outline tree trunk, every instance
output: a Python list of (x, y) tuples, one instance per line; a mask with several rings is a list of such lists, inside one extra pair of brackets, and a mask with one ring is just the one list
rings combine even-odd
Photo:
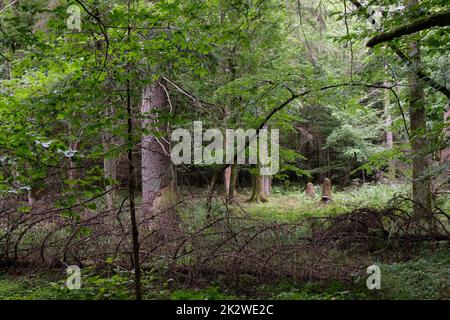
[(385, 89), (385, 106), (384, 104), (385, 109), (385, 113), (386, 117), (385, 121), (386, 129), (386, 146), (389, 150), (393, 148), (393, 134), (391, 129), (392, 123), (392, 118), (390, 114), (389, 105), (389, 95), (387, 91)]
[[(450, 161), (450, 147), (448, 146), (446, 146), (441, 152), (440, 160), (443, 162)], [(444, 113), (444, 124), (448, 124), (447, 125), (450, 123), (450, 109)], [(447, 140), (450, 136), (450, 129), (446, 128), (445, 130), (444, 128), (444, 139)], [(448, 168), (447, 173), (450, 173), (450, 168)]]
[[(105, 157), (103, 160), (104, 173), (104, 177), (109, 180), (113, 181), (117, 181), (117, 173), (116, 158), (112, 157)], [(106, 200), (107, 210), (114, 210), (114, 204), (115, 200), (116, 192), (111, 184), (108, 184), (105, 189), (106, 193)], [(104, 149), (106, 152), (110, 148), (111, 144), (111, 140), (112, 138), (105, 134), (103, 139)]]
[(248, 202), (267, 202), (268, 200), (267, 196), (264, 190), (264, 176), (260, 175), (260, 165), (258, 165), (257, 168), (257, 172), (254, 176), (253, 181), (253, 187), (252, 194)]
[[(428, 143), (426, 135), (426, 108), (425, 101), (424, 84), (416, 74), (420, 71), (421, 64), (420, 57), (420, 42), (417, 40), (410, 45), (410, 50), (409, 55), (412, 61), (408, 78), (409, 86), (409, 104), (411, 135), (411, 142), (413, 158), (413, 198), (414, 202), (413, 209), (414, 216), (422, 216), (430, 213), (432, 205), (431, 192), (431, 181), (430, 177), (425, 176), (426, 170), (429, 165), (429, 157), (427, 153), (427, 147)], [(418, 4), (417, 0), (407, 0), (407, 7), (413, 6)]]
[(308, 182), (306, 187), (306, 191), (305, 192), (307, 197), (310, 198), (314, 199), (316, 195), (315, 196), (315, 191), (313, 183), (309, 182)]
[[(142, 300), (141, 285), (140, 251), (139, 230), (136, 214), (134, 184), (134, 177), (133, 148), (134, 143), (133, 134), (133, 118), (131, 96), (131, 82), (128, 78), (126, 82), (127, 102), (127, 142), (128, 146), (127, 149), (128, 171), (128, 194), (131, 229), (132, 241), (132, 261), (134, 270), (135, 290), (135, 294), (136, 300)], [(131, 64), (127, 63), (127, 75), (131, 68)], [(128, 38), (130, 35), (130, 27), (128, 27)]]
[(332, 192), (331, 181), (329, 178), (325, 178), (322, 187), (322, 195), (321, 197), (323, 202), (327, 203), (327, 202), (331, 201), (332, 198), (331, 193)]
[[(252, 195), (249, 201), (263, 202), (267, 202), (271, 187), (271, 176), (262, 176), (260, 173), (261, 169), (261, 165), (259, 162), (259, 158), (258, 160), (258, 164), (256, 170), (257, 171), (254, 178), (253, 190)], [(264, 129), (268, 129), (268, 124), (264, 125)]]
[(224, 183), (226, 196), (227, 200), (229, 199), (230, 195), (230, 189), (232, 170), (232, 166), (230, 166), (226, 168), (224, 172)]
[(232, 203), (233, 202), (236, 195), (237, 185), (238, 166), (235, 164), (227, 168), (224, 173), (225, 177), (226, 197), (228, 203)]
[[(170, 145), (167, 139), (167, 124), (160, 122), (158, 118), (164, 113), (168, 111), (168, 100), (163, 80), (159, 80), (154, 83), (145, 87), (143, 93), (141, 108), (141, 112), (143, 116), (142, 124), (144, 131), (142, 138), (142, 211), (145, 217), (149, 217), (152, 213), (156, 215), (156, 211), (162, 210), (159, 214), (157, 220), (163, 236), (167, 237), (174, 231), (178, 220), (173, 210), (166, 210), (174, 200), (175, 194), (175, 189), (172, 164), (170, 156)], [(150, 130), (158, 135), (147, 132)]]
[(268, 197), (269, 197), (271, 191), (272, 177), (270, 176), (264, 176), (262, 177), (263, 181), (263, 191), (267, 198)]
[[(392, 149), (394, 145), (393, 140), (393, 133), (391, 129), (392, 123), (392, 119), (390, 111), (390, 103), (389, 92), (388, 90), (384, 90), (383, 95), (384, 93), (384, 99), (383, 99), (385, 119), (386, 135), (386, 148), (388, 149)], [(388, 180), (394, 180), (395, 178), (395, 164), (393, 160), (390, 160), (389, 163), (387, 177)], [(384, 83), (385, 86), (389, 86), (386, 80)]]
[[(71, 180), (75, 180), (77, 177), (77, 170), (75, 169), (76, 165), (76, 163), (72, 160), (71, 156), (68, 161), (68, 179)], [(69, 136), (77, 136), (77, 132), (73, 130), (69, 122), (68, 128), (68, 132)], [(70, 143), (69, 141), (69, 146), (70, 150), (76, 150), (77, 146), (77, 141), (71, 141)], [(75, 113), (71, 115), (73, 116), (76, 117)]]

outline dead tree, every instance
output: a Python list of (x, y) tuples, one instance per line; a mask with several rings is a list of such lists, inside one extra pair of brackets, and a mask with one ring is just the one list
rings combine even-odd
[(306, 196), (309, 198), (315, 198), (316, 195), (315, 194), (314, 185), (310, 182), (308, 182), (306, 188)]
[(331, 181), (329, 178), (325, 178), (322, 187), (322, 197), (321, 195), (322, 202), (328, 203), (327, 202), (331, 201)]

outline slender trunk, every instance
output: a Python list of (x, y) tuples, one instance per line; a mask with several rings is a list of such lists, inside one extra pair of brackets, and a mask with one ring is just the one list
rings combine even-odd
[[(440, 158), (441, 162), (450, 161), (450, 147), (448, 146), (447, 146), (441, 151), (441, 155)], [(448, 124), (447, 125), (450, 123), (450, 109), (444, 113), (444, 124)], [(444, 138), (445, 140), (449, 139), (450, 135), (450, 129), (446, 128), (445, 130), (444, 128)], [(448, 168), (447, 173), (450, 173), (450, 168)]]
[[(234, 179), (233, 174), (235, 174), (234, 169), (236, 168), (236, 164), (233, 164), (225, 169), (224, 173), (224, 177), (225, 197), (227, 202), (232, 202), (234, 197)], [(230, 113), (228, 106), (225, 106), (224, 111), (224, 123), (227, 124), (229, 115)], [(225, 138), (224, 141), (224, 149), (227, 144), (227, 142)], [(226, 69), (225, 66), (223, 69)], [(225, 70), (223, 71), (226, 72)]]
[[(393, 133), (391, 129), (392, 123), (392, 119), (390, 111), (390, 101), (389, 94), (388, 90), (384, 90), (383, 95), (384, 93), (384, 97), (383, 101), (385, 118), (386, 136), (386, 148), (388, 149), (392, 149), (394, 145), (393, 140)], [(389, 163), (387, 178), (391, 180), (395, 179), (395, 164), (393, 160), (390, 160)], [(384, 83), (385, 86), (389, 86), (386, 80)]]
[[(68, 169), (68, 179), (71, 180), (75, 180), (77, 176), (77, 173), (75, 167), (76, 165), (72, 158), (69, 158), (68, 163), (69, 168)], [(71, 141), (69, 144), (70, 151), (71, 150), (75, 150), (77, 146), (77, 142), (75, 141)], [(69, 136), (76, 136), (76, 132), (72, 129), (69, 122), (68, 129)], [(75, 117), (75, 114), (73, 114), (71, 115)]]
[(390, 103), (389, 94), (387, 90), (385, 90), (384, 93), (384, 109), (385, 115), (386, 135), (386, 146), (389, 150), (393, 148), (393, 134), (391, 129), (392, 123), (392, 118), (390, 114)]
[(206, 207), (206, 220), (210, 221), (209, 220), (211, 219), (212, 199), (214, 195), (214, 192), (216, 184), (220, 176), (220, 173), (222, 172), (215, 172), (212, 177), (208, 188), (207, 200)]
[(237, 192), (237, 187), (238, 169), (238, 165), (236, 164), (231, 166), (230, 189), (229, 187), (228, 201), (231, 202), (233, 202), (236, 196)]
[(232, 166), (230, 166), (226, 168), (224, 172), (224, 183), (226, 196), (227, 200), (230, 198), (230, 188), (232, 172)]
[(140, 256), (139, 232), (136, 217), (134, 186), (134, 175), (133, 152), (133, 133), (132, 112), (131, 103), (130, 80), (127, 80), (127, 104), (128, 122), (127, 120), (128, 128), (127, 132), (128, 144), (127, 156), (128, 162), (128, 176), (129, 180), (128, 182), (129, 204), (130, 215), (132, 231), (133, 258), (133, 262), (135, 275), (135, 290), (136, 300), (142, 300), (141, 289), (141, 279)]
[[(35, 202), (35, 191), (36, 191), (34, 186), (33, 185), (33, 180), (32, 178), (28, 178), (30, 179), (30, 183), (29, 188), (27, 191), (27, 195), (28, 205), (32, 208)], [(28, 165), (25, 166), (28, 167)]]
[[(131, 91), (131, 82), (128, 76), (126, 81), (127, 103), (127, 141), (128, 147), (127, 151), (128, 167), (128, 185), (129, 207), (132, 232), (132, 241), (133, 261), (135, 281), (135, 296), (136, 300), (142, 300), (141, 287), (140, 249), (139, 236), (139, 231), (136, 216), (134, 184), (134, 175), (133, 152), (134, 139), (133, 138), (133, 121), (132, 114)], [(131, 31), (131, 26), (128, 21), (128, 30), (127, 28), (128, 41), (130, 41)], [(131, 63), (127, 63), (127, 76), (131, 70)], [(128, 3), (128, 12), (130, 11), (131, 1), (129, 0)]]
[[(108, 156), (103, 159), (104, 175), (106, 179), (110, 180), (111, 182), (117, 180), (116, 158)], [(106, 202), (108, 210), (113, 210), (114, 206), (115, 198), (116, 193), (111, 184), (108, 184), (105, 189), (106, 193)], [(113, 139), (108, 137), (105, 133), (103, 141), (104, 145), (104, 150), (107, 151), (111, 145), (109, 139)]]
[(236, 195), (237, 185), (238, 166), (235, 164), (227, 168), (226, 169), (224, 173), (225, 184), (226, 192), (226, 198), (229, 203), (233, 202)]

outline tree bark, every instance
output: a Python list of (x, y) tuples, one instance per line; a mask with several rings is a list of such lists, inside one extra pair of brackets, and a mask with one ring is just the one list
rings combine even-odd
[(253, 184), (252, 194), (248, 202), (267, 202), (268, 200), (267, 196), (264, 189), (264, 178), (260, 173), (260, 165), (258, 165), (257, 168), (257, 173), (254, 175)]
[(331, 201), (332, 197), (331, 194), (332, 190), (331, 181), (329, 178), (325, 178), (322, 187), (322, 194), (321, 196), (322, 202), (328, 203), (327, 202)]
[(264, 176), (262, 177), (263, 181), (263, 191), (266, 196), (266, 197), (270, 197), (269, 196), (271, 192), (272, 177), (270, 176)]
[[(167, 132), (168, 126), (158, 119), (163, 113), (168, 112), (168, 100), (166, 92), (163, 86), (165, 81), (161, 79), (150, 85), (146, 86), (143, 91), (141, 110), (143, 117), (142, 124), (144, 131), (142, 138), (142, 213), (147, 217), (159, 210), (161, 211), (157, 217), (162, 233), (166, 238), (176, 228), (177, 218), (173, 210), (166, 210), (169, 205), (173, 202), (175, 195), (175, 190), (173, 169), (170, 154), (170, 145), (167, 139)], [(154, 131), (148, 134), (148, 130)]]

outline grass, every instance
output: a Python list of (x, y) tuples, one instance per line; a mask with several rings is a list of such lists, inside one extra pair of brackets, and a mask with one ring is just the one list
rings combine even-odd
[[(357, 188), (350, 188), (340, 191), (334, 191), (332, 195), (332, 202), (327, 204), (323, 204), (318, 196), (314, 199), (307, 198), (303, 191), (295, 188), (287, 191), (275, 188), (268, 203), (242, 203), (243, 208), (253, 216), (267, 220), (283, 222), (294, 222), (303, 217), (334, 215), (351, 211), (355, 209), (366, 207), (370, 208), (379, 209), (383, 208), (387, 205), (388, 201), (396, 195), (407, 195), (408, 189), (404, 185), (395, 184), (391, 185), (364, 185)], [(316, 194), (320, 195), (320, 191), (316, 189)]]
[(386, 299), (450, 299), (450, 247), (431, 252), (427, 250), (412, 260), (401, 263), (381, 264), (382, 280), (382, 289), (379, 294), (379, 298)]

